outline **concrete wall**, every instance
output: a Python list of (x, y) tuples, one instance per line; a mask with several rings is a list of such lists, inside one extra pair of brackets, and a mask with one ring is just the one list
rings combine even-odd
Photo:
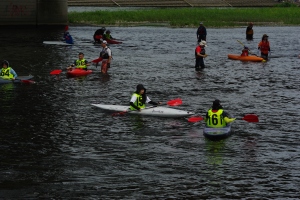
[(67, 9), (68, 5), (67, 4), (67, 0), (0, 0), (0, 25), (36, 25), (34, 26), (43, 25), (63, 25), (67, 24), (67, 15), (68, 13)]

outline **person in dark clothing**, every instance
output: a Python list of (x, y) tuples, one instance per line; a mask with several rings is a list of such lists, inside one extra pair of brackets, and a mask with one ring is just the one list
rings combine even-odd
[(246, 32), (246, 39), (249, 40), (253, 40), (253, 35), (254, 33), (253, 28), (253, 24), (251, 21), (247, 27)]
[(146, 93), (146, 90), (142, 84), (138, 84), (135, 92), (132, 96), (130, 102), (130, 110), (136, 110), (140, 111), (146, 107), (145, 104), (148, 103), (154, 105), (159, 105), (162, 103), (158, 102), (159, 103), (150, 100)]
[(197, 47), (196, 46), (195, 53), (195, 57), (196, 61), (195, 68), (196, 71), (200, 71), (200, 69), (204, 69), (205, 67), (204, 62), (204, 58), (208, 57), (207, 56), (207, 54), (205, 52), (205, 48), (206, 46), (207, 48), (206, 41), (201, 41)]
[(95, 42), (101, 43), (99, 42), (101, 42), (101, 38), (102, 39), (106, 29), (107, 28), (103, 27), (100, 29), (96, 30), (93, 37)]
[(199, 25), (200, 25), (197, 30), (197, 38), (198, 42), (205, 41), (206, 41), (206, 37), (207, 33), (206, 28), (204, 27), (202, 22), (201, 21)]

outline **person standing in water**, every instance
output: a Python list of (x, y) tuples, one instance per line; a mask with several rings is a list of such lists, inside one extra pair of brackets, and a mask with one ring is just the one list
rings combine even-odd
[(208, 57), (207, 56), (207, 54), (205, 52), (205, 47), (207, 47), (206, 42), (207, 41), (201, 41), (197, 47), (196, 46), (195, 53), (195, 60), (196, 58), (195, 69), (196, 71), (200, 71), (200, 70), (205, 68), (204, 62), (204, 58)]
[(268, 56), (270, 49), (270, 44), (268, 40), (268, 37), (270, 37), (266, 34), (264, 34), (262, 38), (262, 39), (258, 45), (258, 49), (259, 49), (261, 53), (261, 57), (265, 59), (266, 60), (268, 60)]
[(253, 24), (254, 23), (250, 22), (246, 29), (246, 39), (249, 40), (253, 40), (253, 35), (254, 33), (253, 28)]

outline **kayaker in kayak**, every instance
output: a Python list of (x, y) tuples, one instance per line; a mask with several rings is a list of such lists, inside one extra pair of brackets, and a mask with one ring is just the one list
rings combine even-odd
[(103, 28), (96, 30), (93, 37), (95, 42), (100, 43), (103, 36), (105, 32), (106, 28), (105, 27), (101, 27)]
[(107, 41), (106, 40), (102, 40), (104, 41), (101, 44), (102, 48), (102, 52), (101, 50), (100, 55), (99, 57), (103, 59), (102, 61), (101, 68), (101, 72), (104, 74), (106, 74), (108, 70), (108, 68), (110, 68), (111, 61), (112, 57), (112, 53), (110, 49), (107, 45)]
[(157, 102), (159, 103), (150, 100), (146, 93), (146, 90), (142, 84), (138, 84), (136, 88), (136, 90), (133, 94), (130, 101), (130, 110), (136, 110), (141, 111), (141, 109), (146, 108), (145, 103), (148, 103), (154, 105), (160, 105), (161, 103), (162, 102)]
[(213, 101), (213, 105), (212, 106), (208, 111), (206, 115), (205, 121), (207, 127), (211, 127), (216, 128), (223, 127), (227, 126), (227, 124), (232, 122), (237, 118), (230, 118), (228, 113), (223, 110), (223, 108), (220, 103), (220, 100), (217, 99)]
[(249, 48), (246, 46), (244, 46), (244, 50), (243, 48), (241, 56), (248, 56), (249, 54)]
[(111, 33), (110, 30), (107, 30), (105, 34), (103, 36), (104, 40), (107, 40), (116, 39), (112, 37), (110, 33)]
[(71, 35), (69, 34), (68, 30), (68, 26), (65, 26), (65, 31), (63, 36), (63, 40), (67, 43), (69, 44), (73, 44), (73, 39)]
[(270, 37), (266, 34), (264, 34), (262, 38), (262, 39), (258, 45), (258, 48), (261, 52), (261, 57), (265, 59), (266, 61), (268, 58), (268, 54), (270, 50), (270, 44), (268, 40), (268, 37)]
[(206, 29), (203, 25), (203, 22), (201, 22), (200, 21), (199, 26), (196, 33), (197, 34), (197, 38), (198, 42), (205, 41), (206, 41), (206, 37), (207, 33)]
[(195, 57), (196, 61), (195, 68), (196, 71), (200, 71), (200, 70), (205, 68), (204, 62), (204, 58), (208, 57), (207, 56), (207, 54), (205, 52), (205, 47), (207, 47), (206, 42), (207, 41), (200, 41), (198, 45), (195, 50)]
[(0, 77), (4, 79), (8, 79), (15, 80), (17, 77), (17, 75), (15, 71), (9, 66), (9, 62), (6, 60), (5, 59), (2, 63), (2, 67), (0, 73)]
[(253, 35), (254, 33), (253, 28), (253, 24), (254, 23), (250, 22), (246, 29), (246, 39), (249, 40), (253, 40)]
[(75, 60), (73, 64), (67, 67), (67, 70), (72, 70), (73, 66), (74, 67), (78, 69), (80, 69), (87, 70), (87, 66), (89, 66), (89, 65), (88, 61), (84, 59), (84, 55), (81, 51), (78, 55), (78, 60)]

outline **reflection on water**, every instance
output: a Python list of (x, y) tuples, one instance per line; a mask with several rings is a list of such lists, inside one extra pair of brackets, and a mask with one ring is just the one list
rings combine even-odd
[[(0, 51), (1, 59), (7, 59), (20, 76), (32, 74), (37, 84), (30, 85), (20, 84), (0, 84), (0, 111), (1, 115), (0, 138), (1, 157), (0, 174), (0, 197), (7, 199), (44, 199), (55, 198), (68, 199), (72, 198), (87, 199), (215, 199), (238, 199), (248, 197), (268, 199), (297, 199), (300, 179), (299, 172), (298, 124), (300, 106), (299, 97), (299, 69), (298, 48), (300, 44), (297, 27), (255, 27), (254, 41), (244, 41), (245, 28), (225, 29), (212, 29), (208, 27), (206, 68), (197, 74), (194, 70), (194, 50), (196, 46), (195, 30), (187, 28), (115, 27), (110, 28), (114, 36), (123, 40), (123, 44), (110, 46), (114, 56), (108, 75), (101, 75), (99, 67), (89, 66), (93, 73), (85, 77), (75, 78), (67, 78), (64, 70), (60, 76), (50, 76), (50, 72), (55, 69), (64, 69), (77, 58), (78, 52), (84, 52), (86, 60), (92, 60), (99, 57), (100, 46), (81, 46), (75, 45), (71, 47), (43, 45), (43, 41), (60, 40), (64, 27), (49, 29), (8, 29), (0, 33), (3, 46)], [(142, 84), (146, 87), (149, 97), (155, 101), (165, 102), (179, 97), (184, 101), (177, 109), (193, 111), (203, 117), (215, 98), (221, 99), (226, 111), (239, 118), (245, 114), (252, 113), (259, 115), (260, 122), (256, 124), (237, 119), (232, 126), (233, 134), (225, 140), (214, 142), (205, 139), (202, 133), (204, 125), (203, 121), (195, 124), (188, 123), (186, 118), (174, 119), (129, 115), (112, 117), (111, 113), (91, 106), (92, 103), (127, 105), (137, 84)], [(256, 49), (261, 36), (268, 32), (272, 52), (271, 59), (265, 63), (240, 62), (227, 59), (227, 53), (240, 54), (241, 46), (236, 40), (240, 40), (252, 50)], [(70, 26), (69, 30), (76, 41), (91, 41), (95, 28), (87, 26), (81, 27)]]

